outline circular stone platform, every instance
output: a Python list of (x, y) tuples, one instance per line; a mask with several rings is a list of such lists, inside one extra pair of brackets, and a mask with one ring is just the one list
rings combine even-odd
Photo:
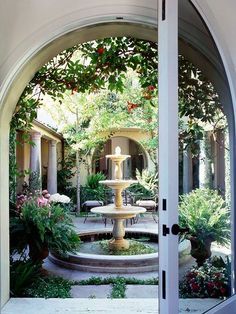
[[(51, 252), (49, 258), (52, 262), (58, 265), (69, 269), (73, 269), (82, 271), (108, 273), (138, 273), (158, 270), (158, 253), (152, 253), (148, 254), (123, 256), (115, 255), (103, 255), (84, 253), (79, 252), (76, 254), (69, 254), (65, 257), (55, 253)], [(111, 231), (104, 230), (100, 231), (86, 232), (79, 234), (82, 241), (93, 241), (101, 239), (109, 239), (112, 235)], [(179, 265), (184, 264), (190, 257), (190, 242), (186, 240), (179, 244)], [(150, 238), (152, 242), (158, 243), (158, 234), (151, 232), (130, 230), (125, 233), (130, 238), (135, 238), (146, 237)]]

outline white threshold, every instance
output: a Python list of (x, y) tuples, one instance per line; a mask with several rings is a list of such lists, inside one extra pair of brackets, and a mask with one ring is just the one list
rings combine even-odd
[[(16, 314), (20, 313), (25, 314), (83, 314), (87, 313), (92, 314), (104, 314), (108, 313), (117, 314), (132, 314), (136, 313), (147, 314), (158, 314), (158, 299), (91, 299), (74, 298), (60, 299), (53, 299), (31, 298), (11, 298), (1, 311), (2, 314)], [(180, 299), (180, 308), (179, 313), (189, 313), (200, 314), (204, 313), (207, 309), (211, 308), (220, 302), (216, 299)], [(222, 313), (226, 314), (235, 313), (235, 309), (233, 312), (223, 310), (225, 312), (209, 312), (209, 314), (217, 313), (218, 314)]]

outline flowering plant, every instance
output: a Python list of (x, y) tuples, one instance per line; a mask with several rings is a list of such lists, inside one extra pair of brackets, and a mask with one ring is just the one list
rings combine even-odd
[(45, 253), (48, 254), (48, 249), (51, 249), (57, 252), (63, 253), (70, 252), (75, 252), (78, 247), (80, 240), (74, 228), (71, 217), (59, 204), (49, 204), (42, 206), (38, 205), (34, 198), (29, 200), (25, 201), (20, 210), (15, 212), (15, 216), (10, 219), (11, 248), (12, 254), (16, 253), (23, 254), (29, 249), (29, 255), (32, 260), (36, 261), (45, 258)]
[(49, 200), (51, 201), (49, 202), (61, 203), (68, 204), (70, 202), (70, 198), (68, 196), (59, 194), (60, 193), (56, 193), (56, 194), (51, 195)]
[(227, 297), (230, 293), (230, 278), (228, 270), (226, 264), (222, 258), (213, 258), (208, 260), (200, 267), (194, 266), (191, 270), (186, 273), (185, 278), (181, 281), (180, 286), (180, 293), (181, 297), (186, 298), (223, 298)]
[(26, 194), (22, 193), (18, 195), (17, 194), (16, 204), (16, 208), (19, 212), (20, 211), (23, 205), (28, 202), (33, 202), (39, 207), (43, 207), (49, 205), (49, 201), (50, 195), (47, 190), (43, 190), (41, 194), (40, 191), (35, 191), (35, 195), (31, 194), (33, 193)]

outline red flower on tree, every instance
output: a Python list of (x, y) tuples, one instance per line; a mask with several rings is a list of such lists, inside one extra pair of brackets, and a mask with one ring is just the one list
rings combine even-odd
[(147, 87), (147, 90), (150, 91), (154, 91), (155, 87), (156, 86), (151, 85)]
[(127, 109), (129, 113), (134, 109), (138, 107), (138, 104), (132, 103), (128, 101), (127, 104), (128, 104)]
[(100, 56), (101, 55), (105, 52), (105, 48), (101, 47), (100, 46), (97, 50), (97, 52)]

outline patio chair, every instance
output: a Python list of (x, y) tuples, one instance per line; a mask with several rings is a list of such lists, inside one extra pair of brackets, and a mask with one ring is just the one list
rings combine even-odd
[(82, 205), (82, 208), (85, 212), (85, 216), (84, 223), (85, 223), (89, 215), (91, 208), (102, 206), (104, 205), (103, 201), (93, 200), (89, 200), (85, 201)]
[(158, 218), (157, 214), (158, 208), (158, 201), (157, 197), (153, 196), (145, 196), (142, 194), (134, 194), (133, 197), (133, 204), (134, 206), (138, 206), (146, 208), (147, 212), (151, 212), (152, 213), (152, 217), (155, 222), (158, 223)]

